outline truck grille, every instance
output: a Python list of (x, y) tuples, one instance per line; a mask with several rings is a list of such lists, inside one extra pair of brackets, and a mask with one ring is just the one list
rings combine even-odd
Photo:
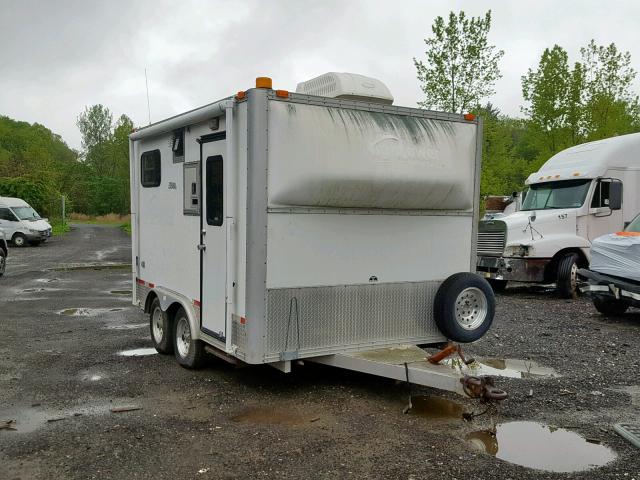
[(477, 252), (478, 254), (491, 255), (502, 255), (504, 251), (506, 238), (506, 232), (503, 231), (499, 232), (478, 232)]

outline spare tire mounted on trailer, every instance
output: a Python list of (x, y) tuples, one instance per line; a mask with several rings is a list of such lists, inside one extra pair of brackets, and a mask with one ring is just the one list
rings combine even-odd
[(475, 274), (467, 272), (461, 272), (448, 277), (441, 285), (436, 294), (434, 302), (434, 319), (439, 329), (448, 339), (458, 342), (466, 343), (475, 341), (482, 337), (489, 329), (493, 321), (495, 310), (495, 298), (491, 287), (486, 280)]

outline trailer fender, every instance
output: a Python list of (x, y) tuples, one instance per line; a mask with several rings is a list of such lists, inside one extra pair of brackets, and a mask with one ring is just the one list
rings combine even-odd
[(160, 306), (163, 311), (167, 312), (176, 310), (176, 305), (182, 307), (187, 314), (191, 329), (191, 333), (194, 338), (200, 339), (200, 328), (198, 316), (192, 301), (183, 295), (162, 287), (158, 287), (152, 291), (154, 291), (160, 302)]

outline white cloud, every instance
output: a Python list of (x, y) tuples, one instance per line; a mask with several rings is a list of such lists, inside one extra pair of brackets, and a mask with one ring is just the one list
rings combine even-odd
[(272, 75), (275, 86), (293, 90), (297, 82), (328, 71), (351, 71), (378, 77), (390, 87), (398, 105), (415, 106), (421, 95), (411, 58), (423, 55), (423, 37), (428, 36), (434, 17), (463, 8), (470, 15), (481, 15), (490, 7), (493, 11), (492, 42), (506, 52), (501, 64), (503, 78), (499, 81), (492, 102), (505, 113), (518, 116), (522, 104), (520, 78), (529, 67), (535, 67), (543, 49), (556, 43), (566, 48), (573, 62), (578, 58), (579, 48), (593, 38), (599, 43), (615, 42), (621, 50), (630, 50), (636, 70), (640, 70), (640, 48), (636, 24), (640, 14), (640, 3), (631, 0), (614, 2), (530, 0), (517, 2), (476, 0), (441, 1), (409, 0), (392, 3), (387, 0), (273, 1), (138, 1), (84, 2), (80, 1), (38, 2), (31, 0), (4, 2), (0, 24), (0, 113), (21, 120), (42, 123), (64, 137), (73, 148), (81, 143), (74, 120), (87, 104), (104, 103), (117, 116), (126, 112), (138, 125), (147, 123), (144, 69), (148, 70), (152, 120), (157, 120), (251, 87), (255, 76)]

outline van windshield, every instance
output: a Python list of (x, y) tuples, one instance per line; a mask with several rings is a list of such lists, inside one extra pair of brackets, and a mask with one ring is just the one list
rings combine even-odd
[(26, 207), (13, 207), (11, 208), (17, 217), (21, 220), (38, 220), (42, 218), (37, 213), (32, 207), (28, 206)]
[(580, 180), (569, 180), (539, 183), (530, 185), (522, 206), (522, 210), (538, 210), (568, 208), (576, 208), (582, 206), (586, 197), (591, 181), (590, 179), (582, 179)]

